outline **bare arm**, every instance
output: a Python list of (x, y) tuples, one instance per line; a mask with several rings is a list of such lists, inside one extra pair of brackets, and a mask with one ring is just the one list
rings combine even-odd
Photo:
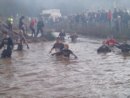
[(71, 50), (71, 54), (75, 57), (76, 60), (78, 58)]
[(73, 53), (72, 55), (76, 58), (75, 59), (79, 58)]
[(55, 49), (55, 44), (54, 44), (49, 53), (50, 53), (54, 50), (52, 49)]

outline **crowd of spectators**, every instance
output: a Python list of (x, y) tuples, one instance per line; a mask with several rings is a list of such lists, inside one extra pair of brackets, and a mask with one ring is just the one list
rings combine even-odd
[(61, 18), (56, 21), (57, 24), (57, 22), (61, 23), (59, 22), (67, 23), (67, 21), (69, 25), (72, 24), (78, 24), (83, 25), (92, 24), (96, 24), (100, 25), (101, 24), (106, 25), (112, 28), (112, 27), (116, 29), (118, 31), (120, 31), (122, 27), (123, 28), (128, 28), (130, 24), (130, 14), (129, 10), (113, 9), (115, 10), (100, 10), (94, 11), (88, 10), (85, 12), (80, 13), (66, 16), (62, 16)]

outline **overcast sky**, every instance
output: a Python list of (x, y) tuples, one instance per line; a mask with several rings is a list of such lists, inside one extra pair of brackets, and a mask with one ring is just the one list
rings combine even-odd
[[(47, 9), (56, 8), (61, 9), (62, 13), (76, 13), (81, 12), (87, 9), (93, 9), (91, 10), (98, 9), (112, 9), (114, 6), (114, 1), (117, 1), (117, 5), (122, 8), (130, 8), (130, 0), (0, 0), (0, 10), (4, 10), (8, 12), (10, 12), (9, 10), (13, 11), (11, 9), (15, 10), (16, 13), (18, 9), (23, 9), (21, 10), (28, 11), (30, 13), (32, 10), (32, 13), (35, 13), (41, 9)], [(11, 2), (12, 4), (12, 5), (10, 4)]]
[(130, 0), (17, 0), (17, 2), (21, 2), (21, 4), (33, 4), (33, 6), (37, 6), (41, 7), (41, 6), (45, 8), (61, 8), (61, 7), (65, 8), (69, 7), (70, 8), (72, 7), (77, 8), (75, 7), (82, 8), (106, 8), (110, 7), (110, 8), (114, 6), (114, 1), (117, 1), (117, 4), (121, 7), (126, 7), (130, 5)]

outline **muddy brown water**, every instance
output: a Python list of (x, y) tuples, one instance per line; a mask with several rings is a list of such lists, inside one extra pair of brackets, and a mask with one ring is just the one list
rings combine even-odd
[(78, 58), (76, 61), (72, 56), (70, 60), (62, 59), (50, 56), (48, 53), (54, 42), (46, 42), (36, 43), (30, 44), (30, 50), (26, 50), (26, 49), (22, 52), (18, 52), (14, 51), (13, 54), (12, 59), (10, 59), (0, 60), (0, 98), (130, 98), (130, 58), (129, 56), (125, 57), (121, 55), (116, 53), (102, 54), (98, 54), (97, 55), (96, 50), (100, 45), (101, 40), (97, 40), (86, 38), (81, 38), (79, 42), (75, 43), (66, 42), (70, 44), (70, 48), (74, 51)]

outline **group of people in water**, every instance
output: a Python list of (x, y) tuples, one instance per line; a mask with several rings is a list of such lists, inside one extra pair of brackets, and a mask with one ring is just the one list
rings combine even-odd
[[(13, 38), (9, 35), (9, 32), (5, 31), (3, 33), (3, 38), (1, 43), (0, 44), (0, 49), (3, 48), (2, 55), (1, 53), (1, 58), (11, 58), (13, 49), (14, 49), (14, 45), (15, 45)], [(23, 49), (23, 43), (25, 43), (26, 44), (28, 49), (29, 49), (29, 46), (27, 42), (26, 41), (25, 37), (22, 35), (20, 36), (19, 37), (21, 38), (18, 38), (17, 45), (18, 45), (17, 48), (18, 51), (22, 51)]]
[[(73, 51), (69, 49), (69, 45), (68, 44), (64, 44), (64, 43), (60, 37), (59, 36), (56, 40), (56, 42), (53, 46), (50, 51), (50, 54), (51, 52), (53, 57), (54, 55), (57, 56), (62, 56), (66, 58), (67, 58), (71, 57), (69, 56), (72, 55), (76, 58), (78, 57), (72, 52)], [(55, 53), (52, 53), (52, 52), (55, 48)]]
[[(51, 49), (50, 53), (52, 53), (51, 55), (54, 56), (54, 55), (57, 56), (62, 56), (68, 58), (71, 56), (69, 55), (73, 55), (75, 59), (76, 58), (78, 57), (72, 52), (73, 51), (69, 49), (69, 45), (68, 44), (64, 44), (65, 40), (65, 37), (66, 35), (63, 29), (59, 34), (60, 35), (56, 38), (56, 42)], [(14, 46), (14, 42), (12, 37), (10, 37), (9, 32), (5, 31), (1, 32), (3, 33), (3, 39), (0, 45), (0, 49), (3, 48), (2, 55), (1, 53), (1, 58), (11, 58), (12, 53)], [(26, 44), (28, 49), (29, 49), (29, 46), (27, 42), (23, 33), (23, 31), (20, 31), (20, 35), (21, 34), (19, 37), (17, 43), (18, 41), (18, 45), (17, 50), (22, 51), (23, 49), (23, 43), (24, 43)], [(73, 34), (69, 37), (71, 37), (75, 36), (75, 34)], [(55, 48), (55, 53), (53, 53), (52, 52)]]
[[(69, 58), (70, 56), (71, 55), (75, 57), (73, 58), (77, 58), (77, 57), (73, 52), (73, 51), (69, 49), (69, 45), (64, 43), (65, 41), (65, 34), (66, 36), (65, 32), (61, 31), (63, 32), (60, 32), (58, 38), (57, 36), (56, 41), (55, 43), (51, 49), (49, 53), (51, 53), (52, 56), (62, 56), (66, 58)], [(110, 48), (114, 47), (118, 47), (117, 48), (121, 49), (122, 52), (125, 53), (123, 52), (128, 53), (130, 50), (130, 44), (129, 46), (126, 42), (121, 44), (117, 42), (114, 38), (109, 38), (111, 39), (108, 39), (104, 41), (103, 40), (103, 45), (100, 47), (99, 48), (97, 51), (99, 53), (105, 53), (110, 52), (113, 50)], [(12, 52), (14, 47), (14, 43), (12, 38), (10, 36), (8, 32), (3, 32), (3, 39), (0, 45), (0, 49), (3, 48), (3, 51), (1, 55), (1, 58), (11, 58)], [(29, 48), (28, 44), (27, 44), (25, 39), (24, 36), (21, 36), (20, 40), (19, 40), (21, 44), (18, 44), (18, 48), (17, 49), (21, 51), (22, 51), (23, 48), (22, 43), (26, 43), (28, 50)], [(55, 50), (55, 53), (52, 53), (53, 50)], [(77, 37), (74, 33), (73, 35)], [(72, 35), (69, 36), (72, 37)]]
[(126, 41), (122, 42), (124, 43), (119, 43), (117, 40), (112, 37), (110, 38), (106, 39), (108, 40), (103, 41), (103, 42), (102, 46), (97, 49), (97, 52), (100, 53), (107, 53), (112, 51), (113, 47), (115, 47), (121, 50), (122, 53), (129, 53), (130, 51), (130, 45), (126, 43), (128, 42)]
[[(72, 42), (76, 42), (76, 41), (78, 37), (78, 36), (76, 32), (75, 33), (71, 33), (69, 37), (70, 38)], [(61, 33), (60, 31), (58, 38), (59, 37), (63, 42), (65, 39), (66, 34), (64, 30), (62, 29)]]
[[(2, 55), (1, 53), (1, 58), (11, 58), (12, 52), (14, 48), (14, 45), (17, 44), (17, 49), (15, 50), (20, 51), (24, 50), (23, 49), (23, 45), (24, 43), (27, 47), (28, 50), (29, 48), (28, 42), (26, 38), (27, 36), (28, 38), (28, 35), (26, 29), (26, 24), (25, 20), (26, 22), (25, 16), (21, 16), (19, 19), (18, 29), (19, 27), (18, 31), (14, 31), (13, 29), (14, 23), (13, 17), (9, 17), (5, 23), (7, 24), (3, 26), (3, 23), (2, 26), (7, 30), (0, 30), (1, 31), (3, 35), (1, 44), (0, 45), (0, 49), (3, 48)], [(65, 44), (62, 43), (66, 40), (65, 39), (66, 34), (64, 30), (60, 30), (62, 31), (59, 34), (58, 39), (57, 37), (56, 42), (50, 52), (50, 54), (53, 49), (57, 50), (55, 51), (57, 52), (52, 54), (52, 55), (56, 55), (57, 56), (62, 55), (66, 57), (69, 57), (71, 54), (74, 55), (75, 59), (76, 58), (78, 57), (69, 49), (69, 45)], [(32, 35), (32, 37), (38, 37), (39, 33), (41, 33), (41, 37), (44, 37), (44, 25), (43, 18), (42, 19), (41, 15), (37, 21), (35, 18), (32, 18), (30, 21), (29, 27), (31, 31)], [(77, 37), (78, 37), (76, 33), (72, 33), (74, 34), (71, 34), (70, 38), (71, 38), (73, 42), (76, 41)]]
[[(53, 49), (55, 49), (55, 53), (52, 54), (53, 57), (54, 55), (57, 56), (63, 56), (69, 58), (71, 54), (72, 55), (76, 58), (78, 57), (72, 52), (73, 51), (69, 49), (69, 45), (68, 44), (64, 44), (65, 40), (65, 38), (66, 34), (64, 30), (62, 28), (62, 30), (59, 34), (56, 40), (56, 42), (53, 46), (50, 52), (51, 53)], [(77, 38), (78, 38), (77, 33), (72, 33), (69, 37), (69, 39), (70, 37), (72, 42), (76, 42)]]
[[(1, 58), (11, 58), (12, 53), (14, 46), (14, 44), (18, 44), (17, 50), (20, 51), (24, 50), (23, 49), (23, 44), (25, 43), (27, 47), (28, 50), (29, 48), (29, 46), (26, 39), (25, 29), (25, 25), (23, 19), (24, 21), (24, 18), (26, 17), (22, 16), (19, 21), (19, 31), (18, 33), (14, 32), (13, 31), (11, 23), (12, 25), (12, 18), (8, 19), (9, 29), (10, 31), (9, 32), (7, 31), (3, 31), (3, 37), (2, 41), (0, 45), (0, 49), (3, 48), (3, 51), (1, 55)], [(64, 30), (61, 30), (61, 31), (56, 39), (56, 43), (53, 46), (50, 51), (52, 54), (52, 56), (62, 56), (68, 58), (69, 58), (71, 54), (72, 56), (73, 54), (74, 58), (78, 58), (77, 57), (73, 52), (73, 51), (69, 49), (69, 45), (68, 44), (64, 44), (65, 40), (65, 38), (66, 34)], [(104, 41), (103, 42), (102, 46), (97, 49), (98, 54), (99, 53), (110, 52), (113, 50), (110, 48), (115, 47), (119, 48), (122, 52), (127, 52), (127, 54), (130, 50), (130, 45), (129, 45), (126, 43), (121, 44), (116, 41), (116, 38), (115, 40), (112, 36), (112, 38), (110, 38)], [(41, 36), (44, 36), (43, 31), (44, 24), (42, 20), (42, 17), (41, 20), (38, 21), (37, 26), (37, 33), (36, 33), (34, 28), (35, 20), (32, 20), (30, 24), (30, 28), (32, 31), (32, 36), (36, 36), (37, 37), (39, 33), (40, 32), (41, 32)], [(75, 42), (78, 37), (79, 36), (75, 33), (71, 33), (73, 34), (70, 34), (69, 38), (71, 38), (71, 41), (74, 42)], [(19, 35), (16, 37), (18, 37), (16, 42), (15, 43), (13, 37), (10, 32), (11, 31), (16, 34), (14, 35)], [(53, 53), (52, 52), (54, 49), (55, 51), (55, 53)]]
[[(70, 57), (70, 55), (73, 55), (74, 56), (74, 58), (77, 58), (77, 56), (72, 52), (72, 50), (69, 49), (69, 45), (68, 44), (64, 44), (65, 41), (65, 36), (66, 36), (66, 34), (65, 31), (63, 30), (59, 33), (58, 37), (57, 36), (56, 43), (53, 45), (53, 47), (51, 48), (50, 53), (52, 53), (52, 56), (62, 56), (62, 57), (69, 58)], [(75, 40), (76, 41), (77, 38), (77, 34), (74, 33), (74, 34), (72, 34), (70, 35), (71, 41), (73, 42)], [(53, 50), (55, 49), (55, 53), (52, 53)], [(71, 37), (73, 37), (73, 39)], [(76, 37), (75, 36), (76, 36)], [(75, 37), (75, 38), (74, 37)]]
[[(28, 35), (26, 29), (25, 17), (23, 16), (21, 16), (19, 20), (18, 29), (19, 30), (15, 29), (17, 30), (13, 30), (14, 22), (13, 18), (11, 17), (9, 17), (5, 23), (0, 22), (0, 27), (1, 35), (3, 35), (2, 40), (0, 45), (0, 49), (3, 48), (3, 51), (1, 55), (1, 58), (11, 58), (13, 48), (16, 43), (17, 45), (17, 49), (15, 50), (20, 51), (24, 50), (23, 49), (23, 44), (26, 44), (28, 50), (29, 48), (28, 42), (26, 38), (27, 36), (28, 38)], [(37, 36), (39, 33), (40, 31), (42, 36), (43, 36), (43, 30), (44, 24), (42, 18), (43, 17), (40, 17), (38, 22), (37, 25), (37, 31), (36, 33), (34, 27), (35, 23), (34, 22), (36, 21), (32, 20), (30, 24), (30, 28), (32, 32), (33, 34), (34, 32), (34, 37), (38, 37)]]

